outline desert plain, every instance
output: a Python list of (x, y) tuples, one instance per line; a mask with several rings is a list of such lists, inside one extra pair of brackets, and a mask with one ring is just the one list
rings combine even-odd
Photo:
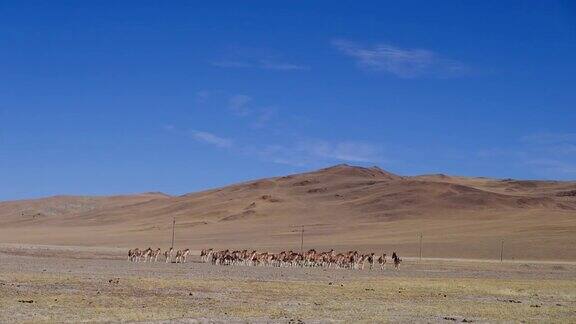
[[(63, 196), (0, 203), (0, 322), (7, 322), (211, 322), (279, 322), (283, 323), (368, 322), (576, 322), (576, 183), (570, 182), (456, 177), (447, 175), (399, 176), (380, 169), (339, 165), (312, 172), (259, 180), (178, 196), (155, 193), (103, 197)], [(207, 247), (219, 249), (251, 249), (274, 252), (305, 249), (389, 253), (396, 252), (404, 259), (397, 271), (389, 262), (384, 270), (327, 269), (320, 267), (298, 267), (224, 266), (200, 262), (199, 250)], [(192, 256), (188, 263), (147, 263), (126, 261), (129, 248), (159, 247), (164, 250), (171, 245), (173, 220), (176, 249), (191, 248)]]

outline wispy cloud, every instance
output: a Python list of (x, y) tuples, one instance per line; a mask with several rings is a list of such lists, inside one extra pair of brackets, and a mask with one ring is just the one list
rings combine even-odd
[(206, 144), (220, 148), (230, 148), (233, 146), (233, 142), (231, 139), (220, 136), (210, 132), (193, 129), (183, 130), (171, 124), (163, 125), (163, 129), (168, 132), (182, 136), (189, 137), (193, 139), (194, 141)]
[(220, 60), (218, 61), (212, 61), (211, 65), (222, 68), (253, 68), (265, 70), (289, 71), (304, 70), (310, 69), (307, 66), (293, 63), (279, 61), (263, 60), (244, 61), (226, 60)]
[[(304, 135), (292, 121), (288, 128), (282, 119), (293, 120), (292, 116), (277, 118), (279, 111), (275, 106), (259, 104), (253, 97), (246, 94), (229, 94), (207, 90), (196, 92), (197, 100), (209, 100), (209, 104), (215, 108), (226, 109), (229, 114), (221, 114), (224, 119), (233, 116), (237, 119), (237, 127), (250, 127), (259, 136), (253, 137), (235, 137), (234, 140), (224, 136), (204, 130), (167, 125), (163, 127), (168, 132), (192, 139), (197, 142), (206, 144), (233, 154), (254, 157), (264, 161), (295, 166), (316, 166), (339, 162), (378, 163), (383, 161), (381, 150), (379, 146), (368, 142), (349, 140), (330, 140), (314, 138)], [(299, 120), (298, 124), (304, 124), (303, 120)]]
[(576, 176), (576, 133), (546, 132), (540, 132), (521, 137), (513, 147), (501, 147), (479, 150), (476, 155), (478, 158), (497, 163), (503, 166), (508, 164), (510, 168), (528, 168), (528, 171), (539, 177), (562, 179), (569, 179)]
[(529, 160), (524, 163), (538, 169), (538, 173), (554, 176), (560, 175), (569, 176), (573, 177), (576, 176), (576, 161), (571, 162), (555, 159), (542, 158), (538, 159)]
[(193, 139), (199, 142), (204, 143), (215, 146), (221, 148), (228, 148), (232, 146), (232, 140), (214, 134), (209, 132), (196, 130), (190, 130), (189, 132)]
[(208, 90), (200, 90), (196, 92), (195, 95), (196, 102), (201, 104), (206, 102), (210, 97), (212, 94), (212, 92)]
[(269, 70), (289, 71), (294, 70), (307, 70), (308, 68), (309, 67), (303, 65), (291, 63), (283, 62), (278, 62), (266, 60), (260, 60), (258, 66), (261, 68)]
[(250, 96), (242, 94), (238, 94), (231, 96), (228, 100), (228, 106), (231, 111), (235, 114), (241, 116), (245, 116), (251, 113), (252, 111), (253, 110), (248, 107), (248, 104), (253, 100)]
[(257, 111), (256, 115), (254, 119), (251, 123), (250, 126), (254, 128), (262, 128), (268, 125), (273, 119), (276, 115), (278, 110), (274, 107), (268, 106), (270, 107), (264, 107), (257, 109)]
[(212, 146), (221, 149), (225, 149), (232, 153), (240, 155), (257, 157), (258, 159), (269, 162), (294, 166), (316, 166), (323, 165), (327, 163), (348, 162), (365, 163), (378, 163), (387, 162), (383, 159), (381, 150), (378, 146), (367, 142), (351, 141), (332, 141), (308, 138), (296, 141), (292, 144), (276, 143), (272, 140), (272, 144), (258, 143), (251, 144), (241, 141), (238, 143), (230, 139), (210, 132), (193, 129), (189, 130), (182, 130), (172, 125), (166, 125), (162, 128), (168, 132), (182, 136), (191, 137), (194, 141)]
[(433, 51), (421, 49), (406, 49), (383, 43), (377, 44), (373, 46), (365, 46), (346, 40), (338, 39), (332, 41), (332, 45), (344, 54), (355, 59), (358, 66), (364, 69), (372, 71), (390, 73), (402, 78), (413, 78), (423, 76), (452, 77), (463, 75), (469, 69), (463, 64), (454, 60), (443, 58)]
[(531, 154), (525, 163), (533, 167), (537, 172), (552, 176), (576, 177), (576, 133), (548, 132), (541, 132), (526, 136), (522, 140), (530, 149)]
[(232, 60), (220, 60), (218, 61), (214, 61), (210, 62), (210, 64), (216, 67), (225, 68), (249, 68), (254, 67), (254, 63), (236, 61)]
[(262, 128), (267, 125), (275, 117), (277, 110), (274, 106), (258, 106), (253, 103), (253, 97), (243, 94), (236, 94), (229, 97), (227, 104), (230, 111), (236, 116), (245, 118), (250, 120), (249, 125), (254, 128)]
[(383, 162), (380, 149), (375, 145), (369, 143), (352, 141), (342, 141), (338, 142), (315, 139), (302, 140), (290, 145), (282, 145), (278, 144), (259, 147), (252, 147), (249, 152), (254, 153), (261, 158), (267, 161), (295, 166), (309, 166), (320, 165), (329, 162), (350, 162), (373, 163)]
[(562, 133), (542, 132), (537, 133), (525, 136), (522, 139), (524, 142), (536, 144), (553, 144), (572, 143), (576, 143), (576, 133)]
[(344, 161), (359, 162), (376, 162), (380, 160), (378, 148), (371, 144), (360, 142), (346, 141), (333, 143), (320, 140), (315, 140), (311, 141), (307, 141), (300, 144), (303, 151), (318, 157)]
[(282, 58), (282, 56), (267, 49), (234, 46), (229, 49), (223, 58), (211, 61), (211, 65), (220, 68), (249, 69), (256, 69), (276, 71), (289, 71), (308, 70), (309, 66), (288, 61)]
[(565, 156), (567, 157), (572, 156), (576, 163), (576, 133), (563, 133), (541, 132), (522, 137), (522, 142), (526, 145), (544, 152), (550, 156)]

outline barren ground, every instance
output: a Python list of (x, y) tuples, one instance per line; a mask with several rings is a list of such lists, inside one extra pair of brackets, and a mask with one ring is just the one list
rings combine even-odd
[(187, 264), (143, 263), (130, 263), (125, 260), (125, 251), (113, 248), (44, 246), (3, 244), (0, 248), (0, 322), (159, 321), (196, 322), (300, 322), (460, 322), (464, 320), (478, 322), (515, 321), (540, 322), (574, 322), (576, 317), (576, 264), (568, 262), (505, 262), (426, 259), (422, 261), (406, 259), (398, 272), (389, 267), (384, 271), (357, 271), (342, 269), (248, 267), (238, 266), (215, 266), (198, 262), (196, 256)]

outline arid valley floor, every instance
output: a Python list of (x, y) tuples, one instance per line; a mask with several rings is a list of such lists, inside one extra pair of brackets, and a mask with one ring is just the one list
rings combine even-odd
[(200, 263), (197, 256), (186, 264), (146, 263), (127, 262), (124, 250), (114, 248), (41, 246), (13, 244), (1, 244), (0, 249), (0, 322), (48, 322), (111, 321), (160, 322), (170, 320), (183, 323), (206, 322), (279, 322), (283, 323), (348, 322), (534, 322), (574, 322), (576, 315), (576, 264), (568, 262), (508, 262), (449, 260), (405, 260), (398, 271), (389, 266), (384, 270), (367, 270), (222, 266)]
[[(60, 196), (28, 200), (0, 202), (0, 322), (163, 322), (346, 322), (576, 322), (576, 182), (476, 178), (441, 175), (399, 176), (380, 169), (339, 165), (311, 172), (251, 181), (221, 188), (177, 196), (155, 193), (115, 196)], [(384, 271), (339, 269), (224, 266), (201, 263), (198, 254), (204, 248), (271, 251), (300, 250), (302, 225), (305, 225), (304, 249), (389, 253), (397, 251), (404, 260), (397, 272), (390, 264)], [(175, 220), (175, 249), (190, 248), (193, 252), (192, 261), (185, 264), (167, 263), (132, 263), (127, 261), (127, 250), (133, 248), (166, 248), (171, 245), (172, 221)], [(423, 237), (423, 259), (419, 260), (419, 237)]]

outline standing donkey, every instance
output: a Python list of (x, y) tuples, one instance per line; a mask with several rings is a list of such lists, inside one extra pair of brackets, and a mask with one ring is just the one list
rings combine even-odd
[(165, 251), (164, 254), (165, 258), (165, 262), (168, 263), (172, 262), (173, 248), (172, 246), (170, 249)]
[(395, 269), (398, 269), (401, 262), (402, 262), (402, 258), (401, 260), (396, 253), (397, 252), (393, 252), (392, 257), (394, 264)]

